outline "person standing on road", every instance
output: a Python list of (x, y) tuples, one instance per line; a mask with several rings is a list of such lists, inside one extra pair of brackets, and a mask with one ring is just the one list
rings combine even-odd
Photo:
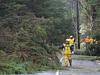
[(70, 46), (72, 54), (74, 54), (74, 51), (75, 47), (74, 49), (75, 42), (75, 38), (72, 36), (70, 36), (69, 41)]
[(65, 49), (64, 54), (65, 62), (65, 66), (68, 67), (68, 62), (71, 67), (72, 65), (72, 53), (70, 48), (70, 44), (69, 41), (71, 40), (67, 39), (66, 40)]

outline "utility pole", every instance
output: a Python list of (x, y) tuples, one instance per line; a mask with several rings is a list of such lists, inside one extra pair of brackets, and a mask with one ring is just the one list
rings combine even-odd
[(80, 1), (76, 0), (76, 6), (77, 18), (76, 31), (77, 35), (76, 33), (77, 39), (77, 46), (79, 50), (80, 48), (80, 36), (79, 29), (80, 31), (79, 26), (79, 2)]

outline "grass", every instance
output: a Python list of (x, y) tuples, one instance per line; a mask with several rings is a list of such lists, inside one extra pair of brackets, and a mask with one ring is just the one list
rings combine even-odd
[(100, 56), (92, 56), (80, 55), (73, 55), (73, 57), (72, 58), (76, 60), (90, 60), (91, 61), (100, 60)]

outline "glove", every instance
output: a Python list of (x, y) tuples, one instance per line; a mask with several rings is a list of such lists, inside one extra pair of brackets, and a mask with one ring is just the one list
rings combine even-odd
[(72, 54), (74, 54), (74, 51), (72, 51)]

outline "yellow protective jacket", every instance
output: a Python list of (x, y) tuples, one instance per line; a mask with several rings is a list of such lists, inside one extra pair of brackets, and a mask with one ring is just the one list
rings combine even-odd
[(73, 38), (74, 39), (70, 39), (69, 42), (70, 46), (75, 44), (75, 39)]
[(65, 53), (63, 54), (67, 55), (70, 55), (71, 53), (70, 45), (68, 44), (66, 44), (65, 47)]

